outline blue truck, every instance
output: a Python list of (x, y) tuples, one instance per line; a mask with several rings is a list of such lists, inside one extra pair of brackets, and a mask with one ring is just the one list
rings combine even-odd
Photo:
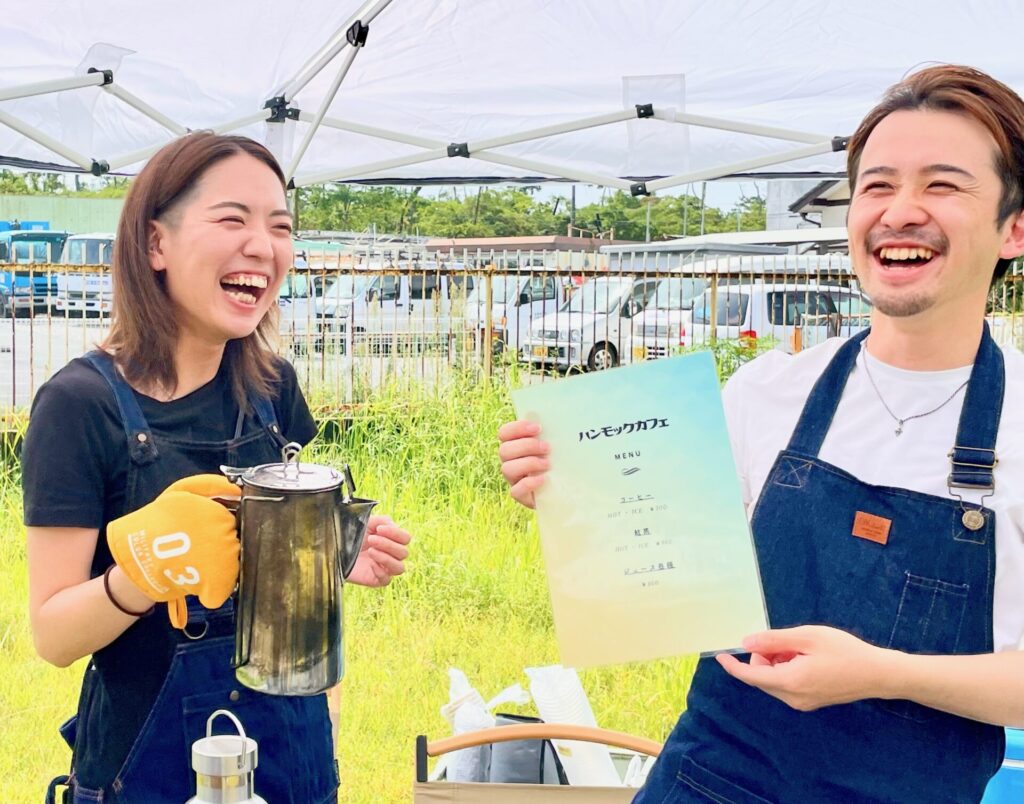
[(22, 230), (0, 231), (0, 316), (30, 315), (34, 312), (49, 312), (54, 308), (58, 289), (58, 275), (51, 267), (60, 262), (64, 244), (68, 236), (67, 232), (44, 230)]

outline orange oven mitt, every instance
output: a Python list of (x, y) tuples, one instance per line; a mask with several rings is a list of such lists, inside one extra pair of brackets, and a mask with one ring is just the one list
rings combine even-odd
[(240, 488), (222, 476), (210, 474), (187, 477), (172, 484), (150, 503), (109, 523), (107, 527), (107, 541), (115, 562), (147, 597), (156, 602), (167, 602), (171, 624), (183, 629), (187, 622), (186, 595), (196, 595), (205, 607), (215, 609), (225, 602), (236, 585), (239, 569), (239, 548), (235, 515), (221, 504), (208, 498), (214, 496), (240, 496)]

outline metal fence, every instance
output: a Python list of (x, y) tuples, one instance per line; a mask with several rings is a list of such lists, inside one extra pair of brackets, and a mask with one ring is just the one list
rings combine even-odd
[[(280, 288), (280, 352), (292, 361), (313, 404), (330, 407), (362, 402), (388, 381), (442, 384), (454, 371), (503, 372), (516, 364), (527, 382), (543, 381), (569, 373), (603, 369), (720, 344), (742, 348), (749, 344), (798, 352), (834, 335), (848, 335), (867, 327), (871, 308), (843, 255), (775, 255), (696, 257), (692, 255), (639, 252), (609, 255), (592, 252), (350, 252), (306, 252)], [(0, 264), (0, 410), (7, 414), (27, 407), (37, 388), (58, 369), (100, 343), (109, 327), (113, 290), (107, 266), (43, 264)], [(989, 320), (997, 341), (1024, 348), (1024, 271), (1018, 263), (991, 294)]]

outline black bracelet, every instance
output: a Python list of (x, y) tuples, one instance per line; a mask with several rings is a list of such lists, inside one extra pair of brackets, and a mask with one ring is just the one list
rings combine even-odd
[(111, 564), (104, 573), (103, 578), (104, 589), (108, 598), (114, 607), (123, 613), (133, 617), (142, 618), (151, 615), (155, 608), (155, 604), (143, 612), (137, 612), (131, 611), (122, 606), (114, 597), (111, 590), (109, 580), (109, 575), (117, 564)]

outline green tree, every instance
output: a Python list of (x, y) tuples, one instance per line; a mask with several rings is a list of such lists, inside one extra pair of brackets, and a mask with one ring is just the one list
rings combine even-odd
[(23, 174), (17, 174), (7, 170), (0, 170), (0, 194), (13, 194), (24, 195), (30, 193), (30, 189)]

